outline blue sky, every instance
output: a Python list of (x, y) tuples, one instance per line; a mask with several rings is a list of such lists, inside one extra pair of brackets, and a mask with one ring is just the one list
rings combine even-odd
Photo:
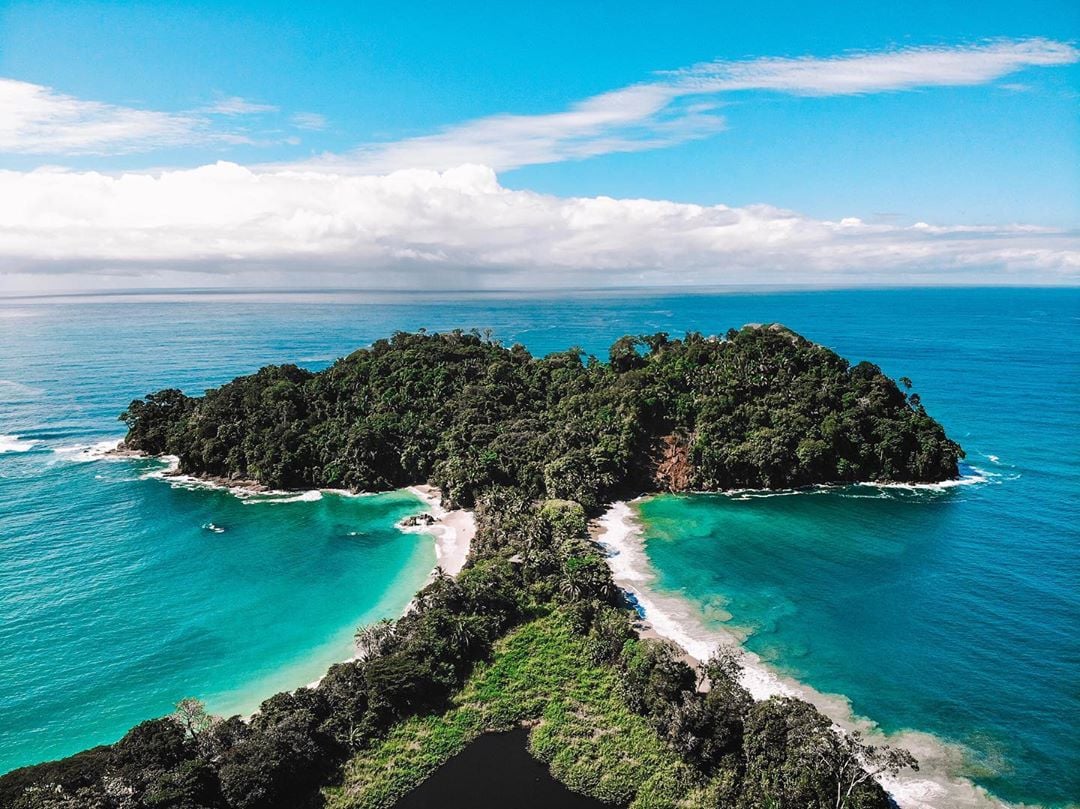
[[(14, 115), (39, 116), (0, 139), (0, 167), (21, 184), (41, 166), (64, 166), (76, 172), (159, 174), (228, 160), (258, 173), (288, 167), (342, 174), (383, 174), (395, 169), (447, 169), (464, 162), (490, 165), (505, 199), (511, 191), (568, 199), (605, 196), (753, 210), (756, 204), (794, 212), (817, 223), (856, 219), (867, 225), (999, 227), (1024, 224), (1062, 231), (1040, 246), (1024, 241), (1025, 265), (986, 257), (987, 272), (1053, 270), (1044, 281), (1076, 279), (1074, 231), (1080, 223), (1079, 11), (1076, 3), (793, 4), (649, 3), (442, 4), (420, 3), (32, 3), (0, 5), (0, 78), (12, 81)], [(70, 272), (83, 260), (97, 274), (138, 258), (133, 254), (89, 258), (85, 245), (66, 255), (32, 255), (21, 241), (6, 263), (0, 241), (0, 272)], [(689, 263), (681, 253), (666, 267), (663, 255), (631, 256), (627, 263), (656, 279)], [(612, 251), (583, 255), (581, 266), (602, 267), (607, 283), (619, 262)], [(948, 253), (969, 282), (980, 261), (956, 246)], [(278, 270), (274, 251), (251, 243), (263, 270)], [(382, 261), (361, 250), (339, 254), (329, 263)], [(504, 247), (482, 259), (494, 269), (515, 264)], [(422, 264), (441, 254), (427, 235)], [(177, 253), (168, 259), (191, 266), (203, 257)], [(846, 86), (844, 71), (875, 75)], [(446, 259), (456, 273), (471, 254)], [(706, 88), (701, 94), (684, 90), (690, 80)], [(469, 176), (489, 193), (488, 179)]]

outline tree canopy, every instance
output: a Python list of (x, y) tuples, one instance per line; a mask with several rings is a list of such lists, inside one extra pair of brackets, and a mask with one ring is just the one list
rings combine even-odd
[(641, 491), (797, 487), (811, 484), (862, 481), (930, 482), (955, 477), (962, 451), (914, 398), (869, 362), (854, 364), (780, 326), (730, 330), (722, 340), (691, 333), (680, 340), (659, 334), (616, 340), (606, 364), (573, 349), (536, 359), (520, 345), (507, 348), (476, 333), (396, 334), (314, 373), (291, 365), (269, 366), (194, 398), (168, 389), (133, 402), (121, 417), (128, 426), (127, 447), (149, 453), (177, 455), (184, 473), (255, 481), (276, 488), (340, 487), (372, 492), (430, 480), (455, 504), (470, 506), (489, 485), (510, 486), (531, 497), (571, 499), (589, 508)]

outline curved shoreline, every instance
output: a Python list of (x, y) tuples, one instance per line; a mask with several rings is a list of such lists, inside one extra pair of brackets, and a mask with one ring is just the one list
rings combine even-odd
[[(434, 535), (435, 541), (437, 565), (446, 574), (452, 577), (457, 576), (464, 566), (469, 554), (472, 540), (476, 532), (475, 514), (464, 509), (446, 510), (441, 503), (441, 492), (436, 488), (427, 484), (406, 487), (406, 489), (427, 504), (428, 511), (435, 520), (431, 525), (409, 526), (398, 526), (399, 530), (408, 533), (426, 533)], [(433, 569), (432, 578), (436, 574)]]
[[(172, 486), (224, 490), (249, 504), (302, 502), (319, 499), (324, 494), (352, 497), (364, 497), (374, 493), (357, 492), (341, 489), (315, 489), (304, 491), (274, 490), (252, 481), (238, 481), (219, 478), (205, 478), (179, 473), (179, 458), (171, 455), (153, 456), (124, 448), (122, 439), (99, 442), (91, 446), (62, 448), (72, 460), (83, 462), (100, 460), (151, 459), (164, 462), (166, 467), (143, 473), (142, 478), (163, 480)], [(424, 504), (424, 511), (434, 519), (430, 524), (404, 525), (399, 523), (394, 527), (403, 534), (428, 534), (434, 539), (436, 563), (426, 579), (427, 584), (433, 581), (438, 570), (455, 578), (466, 564), (476, 530), (475, 516), (472, 512), (462, 509), (448, 510), (443, 507), (440, 490), (428, 483), (404, 487), (400, 491), (407, 491)], [(318, 685), (325, 675), (321, 676), (302, 687), (312, 688)], [(412, 608), (415, 598), (414, 592), (402, 614), (408, 613)], [(356, 659), (354, 655), (344, 660)]]
[[(843, 731), (859, 730), (872, 744), (890, 744), (908, 749), (919, 759), (922, 771), (901, 773), (897, 778), (880, 778), (879, 782), (902, 809), (1002, 809), (1009, 806), (966, 778), (952, 774), (962, 762), (963, 755), (960, 749), (930, 734), (909, 730), (885, 735), (871, 719), (855, 715), (848, 699), (841, 695), (824, 693), (772, 669), (755, 654), (743, 647), (741, 657), (744, 668), (743, 683), (757, 701), (774, 696), (793, 696), (811, 703)], [(593, 538), (602, 548), (616, 584), (630, 595), (643, 619), (642, 637), (658, 636), (672, 641), (684, 649), (693, 663), (703, 661), (721, 644), (742, 644), (742, 639), (735, 632), (709, 628), (696, 606), (686, 597), (661, 593), (652, 587), (656, 576), (646, 551), (642, 524), (631, 505), (644, 497), (630, 502), (619, 501), (593, 522)]]
[[(425, 504), (425, 510), (434, 520), (429, 524), (406, 525), (399, 523), (394, 527), (402, 533), (428, 534), (435, 540), (436, 564), (427, 581), (433, 580), (438, 569), (452, 577), (457, 576), (466, 563), (476, 531), (475, 515), (466, 509), (447, 510), (442, 505), (441, 491), (430, 484), (418, 484), (404, 487), (397, 491), (407, 491)], [(169, 465), (164, 469), (146, 473), (143, 477), (161, 479), (173, 485), (226, 490), (250, 504), (299, 502), (319, 499), (324, 493), (345, 497), (366, 497), (376, 493), (358, 492), (342, 489), (315, 489), (303, 491), (273, 490), (256, 483), (229, 481), (222, 479), (207, 479), (177, 473), (179, 459), (174, 456), (158, 456)], [(101, 457), (121, 457), (146, 458), (151, 456), (114, 449), (105, 453)]]
[[(240, 481), (221, 478), (206, 478), (178, 473), (179, 458), (171, 455), (151, 456), (140, 451), (125, 449), (122, 439), (102, 441), (86, 447), (81, 446), (60, 448), (55, 452), (71, 452), (71, 460), (84, 461), (115, 459), (155, 459), (167, 463), (165, 468), (144, 473), (143, 477), (163, 480), (173, 485), (225, 490), (251, 503), (283, 503), (317, 499), (323, 494), (332, 494), (345, 497), (364, 497), (374, 493), (352, 491), (344, 489), (315, 489), (303, 491), (275, 490), (253, 481)], [(456, 576), (465, 565), (476, 530), (475, 516), (465, 509), (447, 510), (442, 505), (441, 494), (437, 488), (427, 483), (402, 487), (423, 502), (434, 521), (429, 525), (395, 526), (403, 533), (424, 533), (432, 535), (435, 541), (437, 567), (449, 576)]]
[[(878, 779), (902, 809), (1001, 809), (1008, 806), (963, 777), (951, 775), (962, 761), (962, 751), (934, 736), (913, 730), (884, 735), (871, 720), (855, 715), (846, 696), (822, 693), (768, 667), (755, 653), (743, 649), (744, 684), (757, 701), (776, 695), (797, 697), (813, 704), (842, 730), (861, 730), (871, 743), (899, 745), (912, 751), (921, 762), (923, 775), (908, 772), (896, 778)], [(645, 620), (641, 635), (666, 637), (685, 649), (692, 664), (705, 660), (719, 644), (742, 643), (737, 633), (708, 627), (693, 603), (681, 596), (661, 594), (650, 586), (656, 577), (644, 547), (642, 528), (629, 503), (618, 502), (592, 524), (594, 539), (603, 547), (616, 584), (631, 595)], [(403, 488), (422, 501), (435, 522), (427, 525), (397, 525), (403, 533), (430, 533), (435, 541), (436, 567), (453, 577), (464, 567), (475, 530), (474, 514), (463, 510), (448, 511), (442, 507), (438, 490), (426, 484)], [(226, 490), (249, 503), (281, 503), (317, 499), (325, 493), (359, 498), (368, 494), (334, 489), (314, 489), (307, 491), (275, 491), (252, 481), (202, 478), (178, 473), (178, 459), (172, 456), (156, 456), (168, 466), (144, 473), (143, 477), (161, 479), (175, 486)], [(102, 442), (82, 450), (71, 460), (88, 460), (156, 457), (124, 449), (121, 442)], [(890, 488), (938, 490), (985, 481), (980, 469), (978, 475), (935, 484), (854, 484)], [(768, 491), (740, 490), (723, 493), (738, 498), (801, 494), (801, 490)], [(319, 684), (322, 676), (307, 686)]]
[[(467, 560), (476, 530), (475, 515), (465, 509), (447, 510), (441, 506), (441, 494), (437, 488), (427, 484), (405, 487), (408, 491), (426, 504), (428, 513), (434, 518), (433, 524), (406, 526), (399, 524), (395, 527), (403, 533), (414, 533), (429, 534), (435, 538), (436, 565), (428, 576), (426, 584), (433, 581), (439, 569), (448, 576), (457, 577)], [(407, 614), (414, 608), (415, 592), (401, 615)], [(304, 686), (308, 688), (317, 687), (326, 674)], [(352, 655), (342, 663), (357, 659), (358, 653)]]

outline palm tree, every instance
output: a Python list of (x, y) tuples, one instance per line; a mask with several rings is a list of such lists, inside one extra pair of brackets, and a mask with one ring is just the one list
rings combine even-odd
[(576, 576), (571, 572), (567, 571), (559, 578), (559, 593), (569, 602), (574, 603), (583, 599), (585, 595), (586, 589), (580, 578)]
[(429, 597), (426, 590), (420, 590), (414, 597), (412, 603), (412, 608), (418, 613), (422, 613), (427, 609), (429, 602)]
[(454, 645), (463, 650), (469, 650), (475, 643), (477, 638), (472, 626), (463, 615), (455, 614), (448, 620), (448, 638)]
[(361, 660), (365, 660), (382, 655), (389, 651), (393, 644), (396, 626), (394, 622), (386, 618), (375, 623), (360, 627), (355, 634), (354, 639), (357, 650), (357, 657)]

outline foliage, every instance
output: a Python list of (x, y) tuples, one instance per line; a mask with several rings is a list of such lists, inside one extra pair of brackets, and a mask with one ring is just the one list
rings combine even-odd
[(574, 630), (567, 613), (557, 611), (521, 627), (498, 644), (492, 661), (479, 667), (453, 701), (454, 708), (437, 717), (414, 718), (396, 727), (385, 740), (359, 753), (346, 767), (343, 786), (329, 791), (329, 809), (373, 809), (391, 806), (396, 798), (413, 787), (482, 732), (508, 729), (522, 722), (538, 722), (531, 732), (530, 747), (534, 754), (551, 764), (554, 775), (572, 788), (610, 802), (626, 804), (639, 795), (643, 806), (671, 806), (694, 785), (695, 775), (622, 700), (617, 676), (611, 667), (589, 663), (583, 638)]
[(427, 480), (440, 486), (447, 502), (474, 508), (478, 526), (468, 564), (456, 579), (437, 574), (400, 619), (359, 629), (357, 659), (333, 666), (317, 686), (268, 698), (250, 720), (210, 718), (197, 700), (182, 700), (173, 716), (141, 723), (116, 744), (0, 776), (0, 805), (21, 809), (301, 809), (387, 806), (480, 733), (535, 722), (529, 746), (571, 788), (634, 808), (748, 807), (884, 809), (887, 799), (871, 776), (915, 764), (910, 755), (839, 736), (811, 705), (779, 698), (755, 704), (739, 683), (738, 657), (726, 650), (705, 664), (706, 692), (675, 645), (637, 637), (600, 549), (588, 537), (588, 515), (620, 495), (662, 487), (787, 486), (862, 479), (937, 480), (955, 475), (961, 451), (917, 402), (867, 362), (855, 366), (781, 327), (746, 328), (719, 338), (622, 337), (602, 364), (574, 349), (536, 360), (519, 345), (507, 349), (474, 333), (396, 334), (315, 374), (292, 366), (271, 366), (195, 398), (168, 389), (131, 403), (124, 415), (130, 449), (178, 455), (184, 473), (251, 479), (276, 487), (338, 486), (374, 491)]
[(521, 345), (507, 349), (474, 333), (398, 334), (340, 360), (323, 372), (312, 373), (290, 365), (268, 367), (193, 399), (171, 389), (134, 401), (123, 415), (129, 448), (177, 455), (185, 473), (255, 480), (276, 488), (344, 487), (374, 492), (430, 479), (452, 503), (469, 506), (491, 485), (508, 486), (531, 498), (553, 498), (580, 502), (588, 512), (623, 494), (672, 483), (654, 480), (660, 445), (674, 435), (685, 447), (690, 471), (685, 484), (695, 489), (770, 488), (862, 480), (935, 481), (955, 476), (962, 451), (908, 394), (868, 362), (855, 365), (782, 327), (746, 327), (719, 340), (692, 333), (677, 341), (662, 335), (623, 338), (611, 348), (611, 363), (585, 362), (577, 349), (535, 359)]
[[(805, 807), (812, 809), (885, 809), (890, 805), (880, 787), (866, 776), (858, 762), (861, 749), (874, 750), (862, 746), (857, 737), (842, 738), (833, 731), (828, 720), (807, 703), (788, 697), (775, 697), (752, 706), (747, 716), (744, 747), (746, 762), (745, 786), (739, 798), (738, 809), (762, 807)], [(895, 763), (897, 768), (915, 763), (910, 754), (898, 752)], [(852, 766), (850, 775), (845, 769)]]

